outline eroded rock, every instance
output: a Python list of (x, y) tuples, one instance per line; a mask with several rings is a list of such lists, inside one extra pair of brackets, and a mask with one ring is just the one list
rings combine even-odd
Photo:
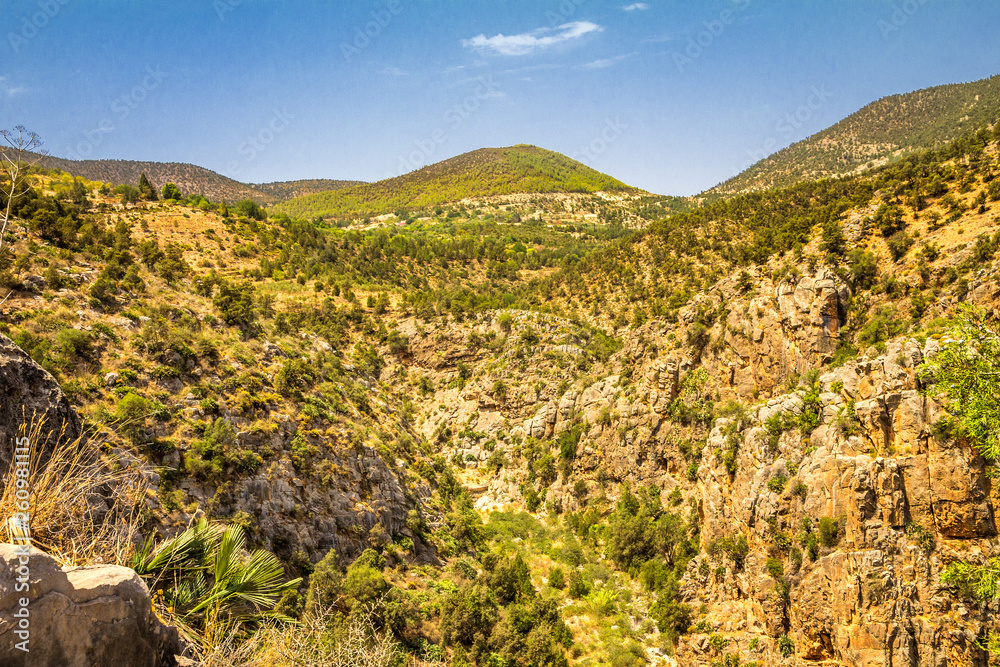
[[(91, 667), (95, 665), (130, 667), (171, 667), (176, 664), (175, 655), (182, 651), (176, 629), (162, 623), (154, 614), (148, 587), (132, 569), (111, 565), (61, 568), (51, 556), (33, 548), (22, 561), (18, 546), (0, 543), (0, 663), (6, 667)], [(21, 597), (28, 599), (28, 653), (18, 649), (16, 645), (24, 639), (14, 632), (23, 626), (14, 614), (19, 613)], [(16, 591), (20, 568), (28, 568), (30, 591)]]

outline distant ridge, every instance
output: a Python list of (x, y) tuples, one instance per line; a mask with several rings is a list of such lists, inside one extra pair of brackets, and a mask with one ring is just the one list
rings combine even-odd
[(282, 201), (317, 193), (336, 190), (363, 184), (365, 182), (359, 181), (320, 179), (304, 179), (300, 180), (255, 184), (251, 184), (252, 188), (272, 197), (277, 201)]
[(825, 130), (792, 145), (758, 162), (736, 176), (711, 189), (706, 193), (727, 195), (793, 185), (805, 181), (846, 174), (896, 161), (915, 151), (936, 148), (968, 132), (992, 124), (1000, 115), (1000, 74), (989, 78), (969, 83), (943, 85), (883, 98), (870, 104)]
[(213, 201), (233, 202), (250, 199), (260, 204), (270, 204), (306, 195), (359, 185), (361, 181), (321, 179), (311, 179), (255, 184), (246, 184), (227, 177), (206, 168), (187, 163), (120, 160), (73, 160), (49, 156), (39, 156), (38, 165), (46, 168), (55, 169), (90, 180), (119, 184), (136, 184), (144, 172), (158, 191), (167, 182), (173, 182), (185, 195), (200, 194)]
[(464, 199), (524, 193), (596, 192), (603, 191), (640, 192), (636, 189), (556, 152), (528, 145), (518, 145), (512, 147), (479, 149), (429, 166), (402, 176), (381, 181), (302, 197), (279, 204), (273, 209), (300, 218), (364, 215), (391, 212), (399, 209), (424, 208)]
[(261, 204), (270, 204), (278, 201), (276, 197), (264, 191), (234, 180), (205, 168), (186, 163), (179, 163), (121, 160), (71, 160), (44, 155), (39, 161), (40, 166), (56, 169), (91, 180), (119, 184), (136, 184), (141, 173), (145, 173), (158, 191), (166, 182), (173, 182), (185, 195), (200, 194), (211, 200), (233, 202), (246, 199), (251, 199)]

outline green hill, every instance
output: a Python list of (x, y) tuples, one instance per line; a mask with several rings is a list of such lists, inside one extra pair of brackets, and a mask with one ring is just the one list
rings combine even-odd
[(373, 183), (301, 197), (275, 206), (275, 211), (302, 218), (366, 215), (390, 212), (403, 208), (424, 208), (468, 198), (524, 193), (539, 193), (617, 191), (639, 192), (636, 189), (558, 153), (527, 145), (505, 148), (487, 148), (467, 153), (402, 176)]
[(845, 174), (894, 162), (915, 151), (936, 148), (970, 131), (991, 124), (1000, 114), (1000, 75), (969, 83), (944, 85), (886, 97), (872, 103), (827, 129), (765, 158), (738, 175), (709, 190), (713, 194), (732, 194), (778, 187), (787, 187), (803, 181)]

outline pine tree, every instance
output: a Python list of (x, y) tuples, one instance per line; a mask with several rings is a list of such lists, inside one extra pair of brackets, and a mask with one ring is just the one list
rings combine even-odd
[(158, 201), (158, 197), (155, 189), (152, 185), (145, 173), (141, 173), (139, 180), (138, 187), (141, 194), (142, 198), (148, 201)]

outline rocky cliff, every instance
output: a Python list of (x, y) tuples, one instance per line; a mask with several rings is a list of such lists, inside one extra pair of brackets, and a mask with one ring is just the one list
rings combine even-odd
[[(831, 368), (852, 293), (834, 273), (825, 270), (776, 282), (757, 276), (759, 289), (743, 294), (737, 278), (726, 279), (680, 311), (680, 322), (647, 324), (627, 337), (624, 348), (606, 363), (588, 367), (572, 322), (542, 315), (515, 315), (507, 334), (495, 316), (469, 323), (466, 331), (425, 333), (435, 346), (415, 344), (414, 366), (447, 380), (459, 361), (477, 367), (468, 385), (434, 397), (422, 427), (425, 436), (447, 442), (452, 459), (469, 469), (482, 511), (522, 505), (536, 465), (523, 454), (527, 446), (554, 451), (570, 432), (578, 439), (574, 456), (541, 490), (547, 509), (576, 510), (621, 482), (658, 488), (665, 505), (672, 492), (695, 504), (701, 519), (702, 555), (691, 562), (682, 585), (683, 600), (708, 612), (695, 631), (683, 637), (671, 665), (714, 665), (726, 652), (765, 664), (884, 666), (986, 665), (986, 654), (978, 645), (987, 630), (996, 628), (996, 608), (958, 597), (939, 580), (949, 562), (1000, 555), (994, 511), (999, 496), (977, 451), (936, 428), (943, 409), (922, 390), (917, 367), (937, 349), (937, 341), (900, 338)], [(518, 349), (481, 350), (469, 345), (469, 338), (523, 340), (527, 330), (541, 338), (528, 365), (520, 362)], [(748, 554), (736, 564), (719, 545), (738, 534), (747, 537)], [(707, 416), (727, 402), (729, 416), (705, 422)], [(496, 378), (509, 379), (510, 385), (499, 391)], [(501, 451), (503, 464), (489, 465)], [(459, 434), (442, 433), (451, 424)]]
[[(774, 446), (764, 423), (776, 415), (801, 413), (802, 398), (786, 394), (756, 408), (738, 430), (727, 433), (727, 420), (718, 421), (706, 444), (696, 490), (707, 542), (737, 531), (748, 536), (751, 550), (741, 571), (726, 571), (722, 577), (701, 576), (693, 562), (684, 593), (691, 602), (710, 603), (712, 628), (735, 641), (741, 654), (753, 655), (748, 643), (756, 636), (761, 657), (775, 659), (777, 652), (767, 640), (787, 635), (794, 643), (799, 665), (823, 660), (846, 665), (986, 665), (986, 655), (976, 646), (986, 628), (995, 628), (995, 609), (956, 599), (939, 581), (943, 568), (953, 560), (1000, 554), (993, 508), (997, 497), (984, 473), (984, 460), (967, 445), (934, 433), (942, 408), (921, 392), (915, 369), (935, 345), (906, 340), (891, 343), (883, 356), (853, 361), (819, 376), (821, 414), (818, 425), (807, 438), (795, 430), (783, 432)], [(820, 547), (816, 560), (788, 559), (787, 554), (809, 538), (805, 528), (824, 518), (837, 521), (837, 534)], [(713, 650), (700, 636), (684, 638), (677, 656), (681, 664), (712, 664)], [(714, 453), (724, 449), (730, 436), (738, 442), (737, 464), (732, 475)], [(784, 580), (767, 570), (769, 556), (785, 560)], [(707, 557), (713, 572), (724, 559)]]

